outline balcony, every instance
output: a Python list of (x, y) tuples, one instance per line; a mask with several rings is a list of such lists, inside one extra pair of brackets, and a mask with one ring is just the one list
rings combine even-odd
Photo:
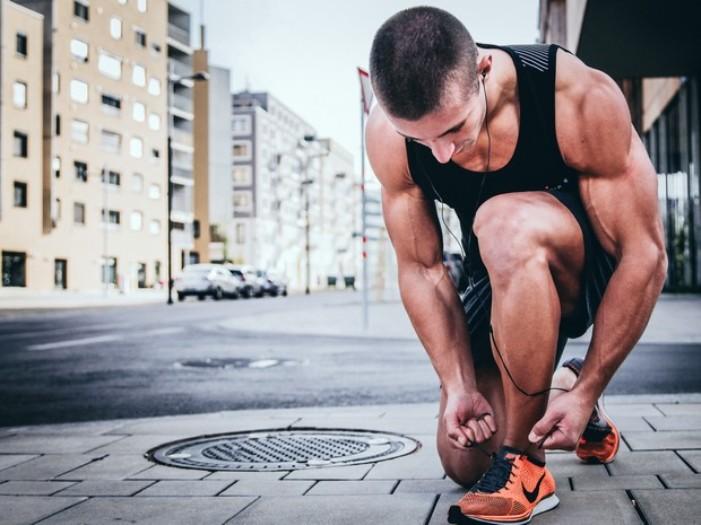
[(170, 134), (173, 142), (187, 146), (193, 147), (193, 141), (192, 132), (187, 130), (183, 130), (178, 128), (172, 127), (170, 130)]
[(189, 47), (190, 45), (190, 39), (189, 32), (169, 22), (168, 27), (168, 36), (176, 41)]
[(193, 109), (193, 103), (191, 98), (176, 94), (171, 96), (171, 105), (179, 110), (184, 111), (188, 113), (192, 113)]
[(168, 70), (170, 76), (180, 77), (184, 77), (192, 75), (193, 71), (192, 64), (177, 60), (171, 58), (168, 63)]

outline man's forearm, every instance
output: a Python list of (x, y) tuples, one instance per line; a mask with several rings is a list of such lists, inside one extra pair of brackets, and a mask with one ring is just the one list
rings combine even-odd
[(469, 344), (469, 339), (463, 310), (458, 295), (446, 269), (442, 265), (430, 268), (415, 264), (399, 269), (399, 282), (402, 301), (417, 334), (427, 352), (444, 388), (449, 392), (472, 391), (476, 390), (476, 379)]
[(623, 257), (611, 278), (603, 296), (595, 318), (592, 338), (580, 378), (575, 389), (593, 404), (603, 391), (618, 368), (640, 338), (648, 322), (664, 282), (666, 270), (666, 259), (663, 253), (658, 257), (651, 257), (642, 260), (633, 255)]

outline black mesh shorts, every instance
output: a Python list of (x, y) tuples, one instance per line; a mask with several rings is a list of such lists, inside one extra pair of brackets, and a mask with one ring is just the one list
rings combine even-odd
[[(582, 275), (581, 293), (573, 312), (561, 321), (557, 346), (555, 365), (559, 362), (568, 338), (575, 338), (583, 335), (592, 324), (605, 289), (616, 265), (615, 259), (604, 251), (594, 233), (579, 196), (566, 192), (551, 189), (550, 193), (572, 212), (579, 224), (583, 233), (585, 249), (585, 263)], [(475, 272), (472, 284), (468, 283), (467, 287), (460, 294), (466, 316), (475, 366), (486, 366), (493, 362), (489, 341), (489, 330), (491, 314), (491, 287), (487, 273), (483, 266), (480, 271)]]

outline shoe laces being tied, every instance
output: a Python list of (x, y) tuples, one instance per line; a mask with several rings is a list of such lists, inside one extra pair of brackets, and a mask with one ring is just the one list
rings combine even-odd
[(513, 451), (503, 449), (498, 452), (493, 454), (491, 465), (483, 475), (470, 490), (470, 492), (495, 493), (501, 490), (510, 482), (513, 472), (515, 456)]

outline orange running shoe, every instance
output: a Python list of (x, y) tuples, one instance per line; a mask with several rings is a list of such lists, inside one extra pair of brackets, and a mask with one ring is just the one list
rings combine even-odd
[[(601, 397), (597, 402), (585, 429), (575, 449), (576, 455), (583, 461), (589, 463), (609, 463), (614, 460), (620, 446), (620, 434), (617, 428), (605, 412)], [(583, 358), (573, 358), (562, 364), (579, 377), (583, 364)]]
[(560, 503), (555, 493), (556, 485), (552, 475), (542, 462), (528, 456), (518, 450), (504, 446), (492, 458), (492, 462), (489, 468), (477, 483), (462, 497), (458, 503), (449, 509), (448, 522), (455, 524), (505, 524), (518, 525), (530, 523), (532, 517), (552, 509)]

